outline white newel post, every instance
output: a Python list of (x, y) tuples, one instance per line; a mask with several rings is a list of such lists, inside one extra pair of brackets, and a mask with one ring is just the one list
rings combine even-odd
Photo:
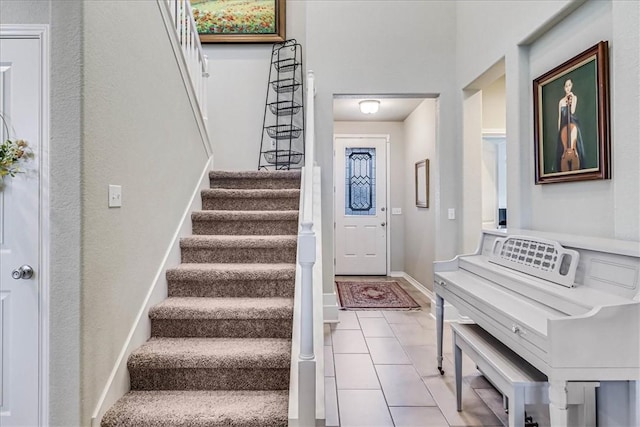
[(299, 368), (299, 421), (301, 426), (315, 426), (315, 414), (316, 366), (314, 350), (313, 315), (313, 282), (312, 277), (316, 254), (316, 240), (312, 222), (303, 222), (298, 241), (299, 249), (299, 262), (301, 267), (301, 347), (298, 364)]
[(298, 365), (298, 380), (299, 384), (298, 393), (299, 398), (298, 407), (299, 425), (306, 427), (315, 426), (316, 414), (316, 363), (314, 351), (314, 331), (313, 270), (316, 259), (316, 237), (313, 228), (313, 166), (314, 158), (313, 97), (314, 87), (313, 74), (310, 70), (308, 74), (307, 101), (307, 120), (304, 175), (303, 180), (304, 185), (303, 212), (301, 227), (298, 237), (298, 258), (301, 269), (301, 344)]
[(312, 231), (313, 222), (303, 222), (298, 241), (299, 251), (299, 262), (301, 266), (302, 274), (301, 299), (302, 305), (301, 334), (301, 345), (300, 360), (310, 360), (314, 359), (313, 329), (313, 282), (312, 278), (313, 272), (313, 267), (315, 263), (316, 249), (315, 233)]

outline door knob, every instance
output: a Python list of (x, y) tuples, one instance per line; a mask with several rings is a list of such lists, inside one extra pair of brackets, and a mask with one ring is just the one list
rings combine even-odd
[(387, 226), (386, 225), (386, 222), (382, 222), (381, 225), (383, 227)]
[(13, 269), (12, 275), (13, 279), (18, 280), (23, 279), (27, 280), (33, 277), (34, 272), (32, 267), (28, 265), (24, 265), (14, 270)]

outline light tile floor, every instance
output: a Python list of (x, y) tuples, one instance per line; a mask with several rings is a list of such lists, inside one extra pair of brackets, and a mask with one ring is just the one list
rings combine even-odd
[[(430, 301), (403, 278), (349, 276), (348, 280), (395, 280), (421, 305), (420, 311), (339, 311), (339, 324), (325, 325), (325, 376), (326, 426), (358, 427), (371, 427), (384, 426), (409, 427), (506, 426), (509, 418), (502, 408), (502, 397), (476, 369), (472, 361), (465, 356), (463, 364), (463, 412), (457, 412), (456, 405), (451, 336), (450, 329), (445, 326), (444, 343), (444, 377), (437, 372), (435, 320), (430, 316)], [(543, 427), (548, 424), (548, 418), (539, 424)], [(533, 408), (536, 414), (545, 410)]]

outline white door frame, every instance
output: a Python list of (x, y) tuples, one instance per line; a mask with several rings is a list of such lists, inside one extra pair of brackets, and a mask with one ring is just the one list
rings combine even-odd
[(38, 370), (39, 382), (39, 392), (38, 417), (40, 426), (48, 425), (49, 411), (49, 310), (50, 258), (50, 237), (49, 170), (50, 151), (49, 136), (50, 118), (49, 85), (50, 68), (49, 61), (49, 25), (0, 25), (0, 38), (19, 38), (38, 39), (40, 43), (41, 70), (40, 95), (40, 152), (34, 153), (39, 161), (40, 184), (39, 193), (39, 203), (40, 207), (39, 222), (40, 231), (39, 238), (39, 262), (40, 270), (35, 273), (39, 275), (39, 354)]
[[(391, 243), (392, 228), (390, 218), (390, 206), (391, 202), (390, 191), (391, 186), (390, 181), (390, 134), (347, 134), (342, 133), (333, 135), (333, 162), (334, 170), (333, 177), (334, 200), (333, 209), (334, 217), (336, 212), (335, 183), (335, 158), (336, 160), (335, 151), (336, 144), (335, 142), (337, 138), (384, 138), (386, 142), (385, 147), (385, 152), (386, 162), (385, 166), (386, 170), (386, 221), (387, 226), (386, 235), (386, 265), (387, 275), (389, 275), (391, 271), (390, 261), (391, 253)], [(334, 219), (334, 223), (333, 234), (335, 243), (335, 216)], [(334, 250), (334, 266), (336, 255)]]

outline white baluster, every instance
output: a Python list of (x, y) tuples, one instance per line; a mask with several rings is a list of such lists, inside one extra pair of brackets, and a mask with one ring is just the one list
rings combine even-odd
[[(207, 85), (203, 85), (202, 96), (202, 106), (201, 104), (202, 111), (204, 118), (206, 124), (208, 120), (208, 92), (206, 86)], [(208, 58), (205, 54), (203, 57), (203, 75), (202, 73), (203, 79), (201, 80), (206, 81), (204, 80), (210, 76), (208, 70), (209, 66), (208, 62)]]

